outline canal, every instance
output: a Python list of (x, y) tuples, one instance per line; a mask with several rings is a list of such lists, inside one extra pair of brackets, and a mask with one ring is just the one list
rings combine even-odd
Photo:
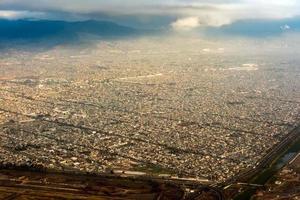
[[(300, 152), (300, 139), (298, 136), (298, 139), (293, 143), (284, 151), (278, 155), (277, 159), (266, 168), (264, 169), (257, 175), (249, 181), (249, 183), (254, 184), (264, 185), (283, 167), (293, 158)], [(238, 200), (249, 200), (255, 194), (256, 190), (255, 188), (251, 188), (246, 190), (240, 194), (235, 198), (233, 199)]]

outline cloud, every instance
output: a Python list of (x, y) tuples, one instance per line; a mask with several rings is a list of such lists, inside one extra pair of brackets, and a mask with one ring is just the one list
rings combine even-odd
[(165, 0), (167, 1), (156, 0), (83, 0), (0, 0), (0, 6), (3, 11), (1, 16), (6, 18), (19, 17), (36, 17), (36, 18), (48, 16), (52, 17), (58, 13), (64, 13), (59, 15), (60, 19), (95, 18), (102, 19), (103, 15), (106, 19), (110, 19), (114, 22), (124, 18), (139, 19), (145, 24), (150, 24), (154, 21), (150, 19), (155, 17), (155, 22), (160, 17), (166, 20), (163, 22), (177, 30), (190, 30), (202, 26), (220, 26), (234, 22), (238, 20), (249, 19), (280, 19), (298, 16), (300, 15), (300, 1), (296, 0)]
[(172, 27), (177, 30), (189, 30), (200, 26), (200, 22), (198, 17), (189, 17), (185, 18), (179, 19), (171, 24)]
[(41, 12), (37, 12), (23, 11), (11, 11), (3, 10), (5, 11), (1, 10), (3, 11), (0, 10), (0, 18), (9, 19), (15, 19), (32, 18), (41, 18), (45, 17), (45, 13)]
[(292, 28), (288, 25), (286, 24), (282, 26), (280, 26), (280, 29), (284, 31), (291, 29)]
[(171, 27), (176, 30), (181, 31), (186, 31), (194, 29), (200, 27), (207, 27), (205, 26), (217, 27), (231, 23), (231, 20), (225, 17), (213, 16), (205, 15), (207, 16), (198, 16), (181, 18), (176, 20), (175, 22), (171, 23)]

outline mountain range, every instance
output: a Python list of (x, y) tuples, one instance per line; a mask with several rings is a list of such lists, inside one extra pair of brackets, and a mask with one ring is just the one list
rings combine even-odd
[(7, 40), (26, 40), (49, 39), (47, 38), (66, 40), (75, 39), (81, 35), (81, 34), (85, 34), (103, 37), (122, 37), (126, 36), (135, 35), (140, 32), (136, 29), (116, 24), (116, 23), (105, 21), (96, 21), (92, 20), (75, 22), (60, 21), (42, 20), (8, 20), (2, 19), (0, 22), (0, 41)]

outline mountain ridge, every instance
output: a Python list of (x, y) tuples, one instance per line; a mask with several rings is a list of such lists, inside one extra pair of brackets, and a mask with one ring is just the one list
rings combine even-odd
[(89, 34), (102, 37), (122, 37), (126, 36), (135, 35), (141, 31), (130, 27), (119, 25), (113, 22), (107, 21), (98, 21), (92, 20), (71, 22), (55, 20), (27, 20), (29, 19), (12, 20), (0, 19), (0, 40), (32, 40), (48, 38), (73, 39), (77, 38), (81, 34)]

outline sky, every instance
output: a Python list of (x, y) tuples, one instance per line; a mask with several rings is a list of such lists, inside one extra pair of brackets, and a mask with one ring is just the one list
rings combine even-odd
[(240, 20), (256, 19), (279, 20), (298, 17), (300, 14), (300, 1), (294, 0), (163, 0), (71, 0), (0, 0), (0, 18), (13, 19), (20, 19), (24, 18), (39, 19), (72, 20), (71, 21), (94, 19), (101, 20), (110, 20), (116, 22), (125, 23), (137, 26), (167, 26), (179, 31), (186, 30), (190, 30), (201, 27), (218, 27), (230, 24)]

